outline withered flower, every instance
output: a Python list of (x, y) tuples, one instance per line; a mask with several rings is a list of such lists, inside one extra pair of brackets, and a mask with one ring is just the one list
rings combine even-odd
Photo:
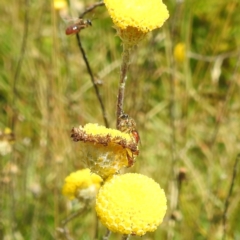
[(139, 152), (138, 147), (138, 143), (132, 134), (119, 131), (119, 130), (107, 128), (103, 126), (96, 124), (89, 123), (84, 126), (80, 126), (72, 129), (72, 134), (71, 136), (74, 141), (80, 141), (81, 161), (83, 161), (84, 165), (92, 171), (100, 176), (105, 179), (119, 171), (122, 168), (126, 167), (130, 167), (134, 164), (135, 158)]

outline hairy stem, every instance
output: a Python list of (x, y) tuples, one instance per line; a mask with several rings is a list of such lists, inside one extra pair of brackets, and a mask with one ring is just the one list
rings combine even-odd
[(130, 239), (130, 235), (123, 234), (125, 235), (122, 236), (122, 240), (129, 240)]
[(108, 240), (111, 234), (111, 232), (108, 228), (105, 234), (102, 239), (103, 240)]
[(118, 129), (120, 119), (119, 118), (123, 113), (123, 106), (125, 90), (125, 86), (127, 78), (127, 72), (130, 61), (130, 55), (132, 48), (124, 44), (123, 45), (122, 64), (121, 63), (120, 74), (120, 78), (118, 94), (117, 105), (117, 122), (116, 126)]

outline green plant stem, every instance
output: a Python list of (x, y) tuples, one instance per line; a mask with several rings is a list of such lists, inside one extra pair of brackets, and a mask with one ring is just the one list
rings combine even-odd
[(78, 45), (80, 50), (82, 54), (83, 59), (85, 63), (89, 74), (95, 91), (96, 95), (100, 105), (103, 117), (104, 122), (106, 127), (108, 128), (109, 126), (108, 119), (107, 121), (107, 116), (104, 104), (99, 90), (98, 86), (96, 82), (91, 68), (85, 52), (82, 45), (80, 37), (80, 34), (76, 34)]
[(118, 94), (117, 105), (117, 122), (116, 126), (118, 130), (118, 128), (120, 120), (119, 118), (123, 113), (123, 106), (125, 91), (125, 86), (127, 78), (127, 72), (130, 61), (130, 55), (132, 48), (127, 45), (123, 44), (122, 62), (120, 70), (120, 78)]
[[(78, 45), (80, 50), (82, 54), (83, 59), (85, 63), (89, 74), (98, 100), (99, 101), (103, 117), (104, 122), (106, 127), (108, 128), (109, 126), (108, 119), (107, 121), (107, 116), (104, 104), (99, 90), (98, 86), (96, 82), (92, 71), (88, 60), (85, 52), (82, 45), (79, 33), (77, 34), (76, 34)], [(100, 6), (104, 6), (105, 5), (103, 1), (96, 3), (87, 8), (79, 17), (80, 19), (82, 18), (88, 13), (92, 11), (96, 8)]]
[(19, 60), (18, 58), (16, 69), (14, 74), (12, 92), (12, 112), (11, 121), (10, 125), (12, 130), (14, 131), (16, 119), (17, 117), (17, 110), (15, 105), (17, 95), (18, 97), (19, 95), (17, 89), (18, 80), (20, 76), (22, 68), (23, 60), (24, 60), (27, 47), (27, 43), (29, 36), (29, 0), (25, 0), (24, 5), (25, 3), (24, 10), (24, 26), (22, 40), (21, 46)]
[(122, 236), (122, 240), (129, 240), (130, 239), (130, 235), (123, 234), (125, 235)]
[(64, 237), (68, 240), (72, 240), (71, 236), (70, 236), (67, 228), (66, 227), (67, 224), (74, 219), (84, 214), (88, 211), (89, 207), (89, 205), (87, 204), (83, 206), (84, 207), (80, 209), (76, 212), (72, 214), (65, 219), (61, 222), (61, 226), (57, 229), (60, 233), (62, 233)]
[(228, 194), (225, 201), (223, 214), (222, 217), (223, 233), (222, 240), (224, 240), (226, 239), (227, 221), (227, 212), (228, 210), (230, 197), (232, 196), (233, 189), (236, 177), (237, 176), (238, 164), (240, 161), (240, 154), (238, 154), (235, 160), (234, 167), (233, 165), (233, 170), (231, 182)]
[(176, 96), (175, 82), (176, 74), (176, 68), (175, 66), (172, 51), (173, 53), (173, 44), (171, 36), (171, 32), (167, 29), (165, 30), (166, 38), (166, 57), (169, 69), (172, 69), (169, 75), (170, 91), (169, 114), (171, 130), (170, 139), (170, 146), (171, 166), (169, 174), (169, 211), (171, 215), (170, 221), (168, 223), (169, 225), (167, 235), (167, 240), (173, 240), (175, 237), (175, 229), (176, 221), (173, 216), (176, 211), (178, 207), (179, 193), (177, 178), (178, 178), (178, 169), (176, 153), (176, 129), (175, 124), (176, 118), (175, 120)]
[(80, 16), (79, 14), (79, 18), (83, 18), (86, 14), (92, 11), (96, 8), (100, 6), (104, 6), (105, 5), (103, 1), (96, 3), (87, 8)]
[(111, 232), (108, 228), (106, 232), (107, 233), (103, 236), (102, 240), (108, 240), (111, 234)]
[(96, 239), (98, 239), (99, 227), (99, 220), (97, 215), (95, 211), (95, 226), (94, 235), (94, 239), (98, 240)]

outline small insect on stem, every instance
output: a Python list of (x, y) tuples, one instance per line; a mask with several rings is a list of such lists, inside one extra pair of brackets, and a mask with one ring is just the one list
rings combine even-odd
[(129, 115), (124, 113), (119, 118), (119, 122), (118, 129), (123, 132), (129, 133), (134, 139), (137, 145), (139, 143), (140, 139), (139, 133), (138, 132), (136, 128), (136, 122), (132, 119), (134, 118), (129, 117)]
[(136, 156), (140, 155), (139, 154), (138, 145), (140, 141), (140, 137), (138, 132), (136, 128), (136, 122), (130, 117), (126, 114), (124, 112), (119, 118), (119, 122), (118, 129), (123, 132), (130, 134), (130, 135), (134, 141), (137, 147), (136, 151), (127, 150), (128, 166), (129, 167), (133, 166)]
[(65, 30), (66, 35), (70, 35), (75, 34), (82, 30), (83, 29), (88, 28), (86, 27), (92, 26), (92, 24), (91, 20), (87, 19), (83, 20), (85, 19), (78, 19), (78, 21), (74, 24), (71, 25), (67, 27), (66, 32)]

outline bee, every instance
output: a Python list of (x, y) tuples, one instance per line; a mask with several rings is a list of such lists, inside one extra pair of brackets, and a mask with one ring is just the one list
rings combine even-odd
[(91, 20), (87, 19), (83, 20), (85, 19), (78, 19), (78, 21), (71, 25), (67, 27), (66, 32), (65, 30), (66, 35), (76, 34), (77, 33), (83, 29), (88, 28), (86, 27), (92, 26), (92, 24)]
[(124, 132), (130, 134), (134, 141), (136, 145), (137, 149), (136, 151), (132, 151), (129, 149), (127, 149), (128, 167), (130, 167), (134, 164), (135, 160), (135, 157), (139, 155), (139, 151), (137, 146), (140, 141), (140, 137), (138, 132), (136, 128), (136, 122), (127, 114), (124, 114), (120, 115), (118, 123), (118, 129), (122, 132)]
[(136, 129), (136, 123), (133, 118), (129, 117), (129, 115), (124, 113), (125, 114), (120, 115), (118, 123), (118, 129), (122, 132), (129, 133), (133, 138), (137, 145), (140, 141), (140, 137), (138, 131)]

